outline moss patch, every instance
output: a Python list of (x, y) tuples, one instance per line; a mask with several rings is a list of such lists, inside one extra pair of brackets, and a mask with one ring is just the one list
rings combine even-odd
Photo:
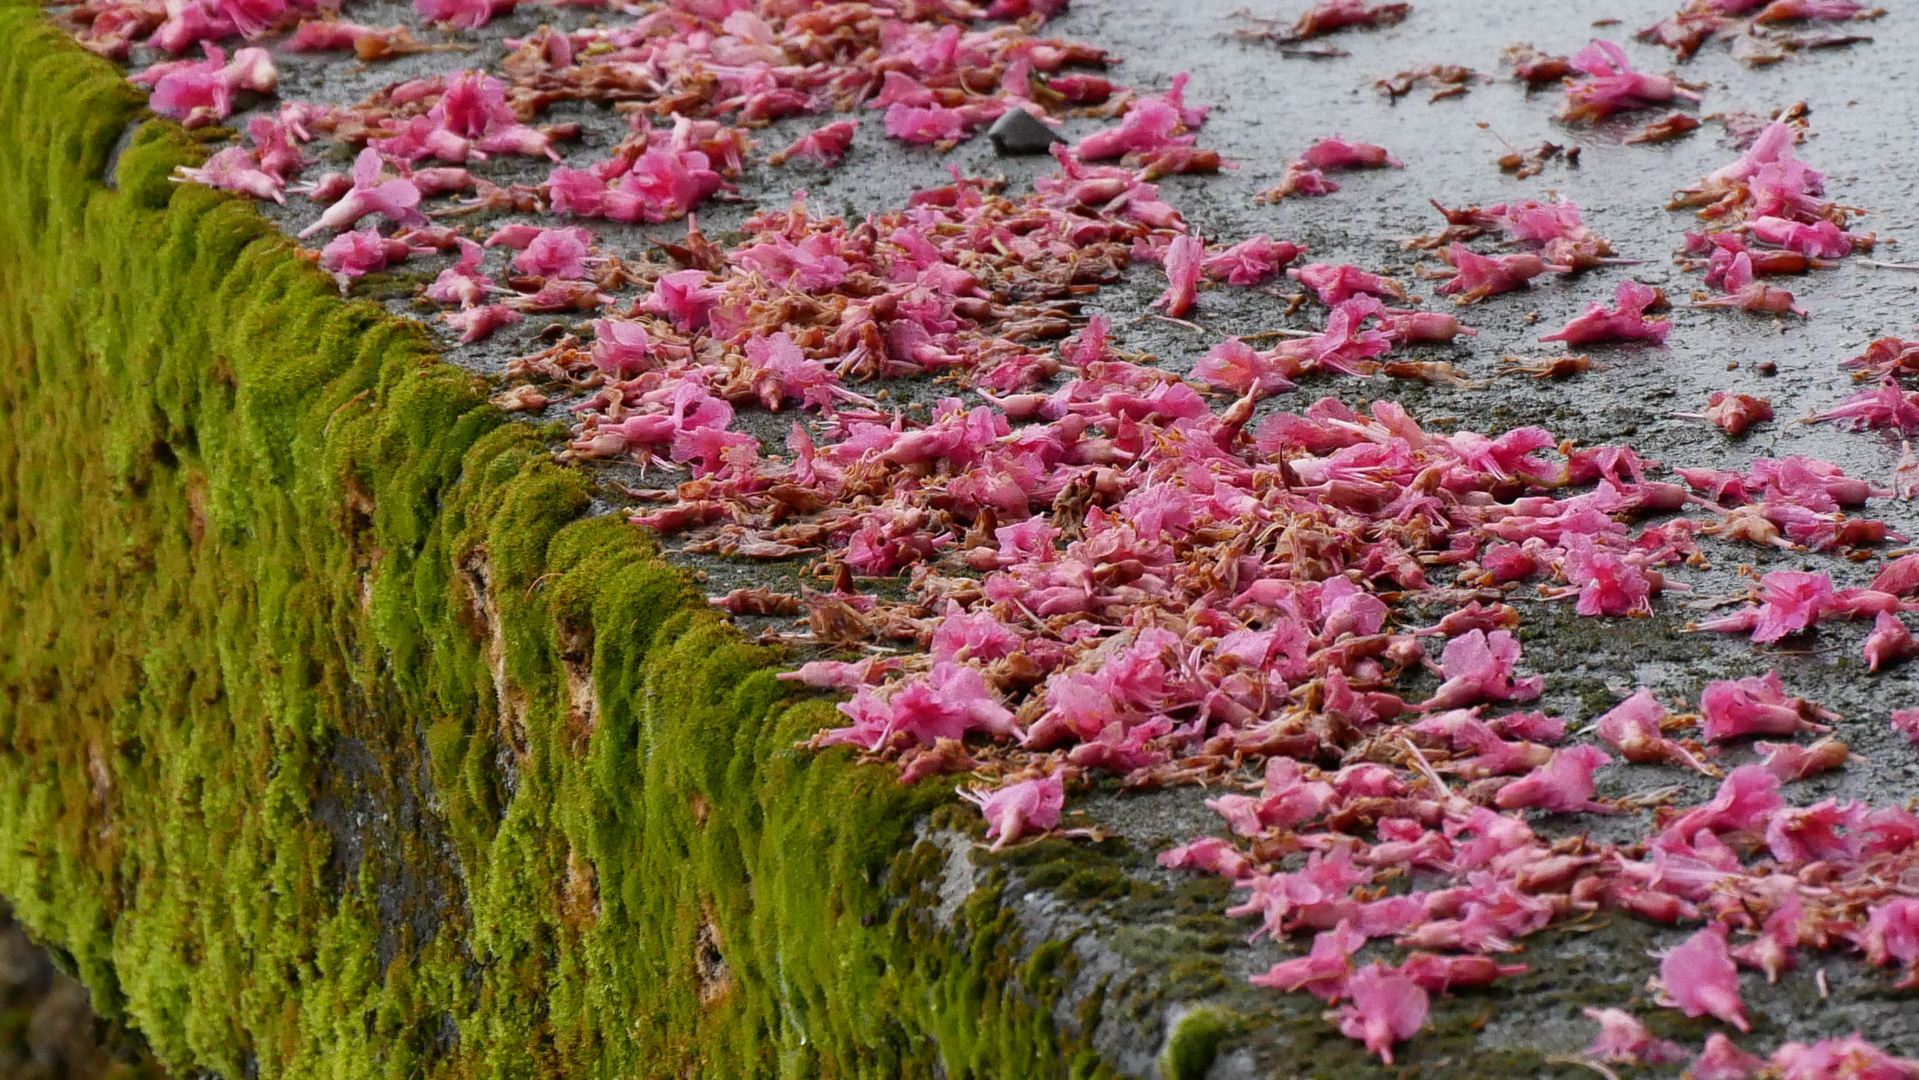
[[(237, 1077), (1017, 1076), (1097, 1073), (1097, 1059), (1054, 1034), (1045, 965), (1020, 967), (1021, 937), (990, 889), (969, 899), (950, 928), (930, 923), (941, 851), (913, 840), (913, 823), (944, 794), (901, 790), (890, 774), (791, 749), (830, 709), (788, 696), (768, 652), (749, 646), (624, 522), (586, 519), (587, 481), (551, 461), (545, 432), (504, 421), (476, 378), (437, 360), (424, 333), (368, 304), (350, 304), (243, 202), (167, 178), (205, 152), (175, 126), (150, 120), (116, 71), (49, 30), (34, 5), (0, 0), (0, 884), (38, 935), (61, 946), (104, 1010), (132, 1019), (167, 1065)], [(1124, 895), (1118, 877), (1083, 870), (1070, 887), (1092, 899)]]

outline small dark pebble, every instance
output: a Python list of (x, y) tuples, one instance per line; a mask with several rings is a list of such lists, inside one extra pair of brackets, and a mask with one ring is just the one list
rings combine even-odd
[(1777, 374), (1777, 366), (1773, 361), (1767, 360), (1761, 360), (1755, 366), (1756, 370), (1761, 374), (1767, 376), (1772, 376)]
[(1014, 108), (1002, 115), (988, 130), (987, 135), (996, 152), (1003, 156), (1024, 155), (1046, 153), (1053, 143), (1065, 141), (1061, 136), (1025, 110)]

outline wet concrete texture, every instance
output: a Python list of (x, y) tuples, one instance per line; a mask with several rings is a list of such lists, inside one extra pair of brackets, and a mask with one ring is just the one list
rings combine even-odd
[[(1812, 133), (1797, 154), (1828, 175), (1828, 196), (1871, 213), (1856, 226), (1890, 242), (1914, 234), (1919, 130), (1911, 64), (1919, 23), (1908, 11), (1850, 28), (1876, 40), (1748, 69), (1712, 40), (1686, 65), (1630, 36), (1672, 10), (1659, 0), (1570, 5), (1542, 0), (1426, 0), (1399, 26), (1324, 38), (1350, 55), (1315, 59), (1232, 38), (1244, 0), (1078, 0), (1046, 33), (1091, 42), (1124, 59), (1115, 78), (1148, 91), (1190, 71), (1189, 102), (1214, 106), (1200, 141), (1238, 167), (1217, 177), (1164, 180), (1166, 196), (1206, 238), (1230, 243), (1261, 232), (1311, 246), (1311, 259), (1390, 273), (1430, 298), (1414, 267), (1439, 263), (1399, 242), (1444, 226), (1428, 199), (1454, 206), (1561, 195), (1583, 206), (1587, 223), (1636, 265), (1603, 267), (1458, 310), (1479, 337), (1423, 351), (1488, 381), (1503, 355), (1556, 356), (1563, 347), (1536, 342), (1629, 276), (1664, 288), (1677, 302), (1665, 348), (1595, 347), (1595, 370), (1560, 382), (1504, 377), (1479, 390), (1382, 380), (1314, 379), (1262, 408), (1297, 409), (1320, 395), (1401, 400), (1429, 429), (1495, 432), (1532, 423), (1586, 444), (1625, 442), (1666, 465), (1743, 468), (1756, 456), (1816, 455), (1883, 483), (1900, 455), (1897, 438), (1794, 422), (1858, 389), (1838, 363), (1881, 334), (1912, 334), (1919, 319), (1919, 277), (1855, 259), (1783, 284), (1813, 313), (1808, 320), (1684, 307), (1699, 280), (1671, 260), (1694, 217), (1664, 209), (1669, 194), (1735, 158), (1714, 122), (1668, 145), (1625, 145), (1623, 137), (1660, 112), (1629, 114), (1595, 126), (1558, 124), (1559, 90), (1529, 91), (1500, 66), (1501, 49), (1518, 41), (1569, 54), (1597, 35), (1624, 43), (1636, 67), (1707, 84), (1697, 115), (1808, 103)], [(1243, 979), (1306, 943), (1246, 945), (1252, 921), (1225, 919), (1225, 883), (1159, 871), (1156, 852), (1224, 827), (1196, 788), (1147, 794), (1100, 793), (1070, 801), (1068, 824), (1098, 824), (1116, 836), (1090, 848), (1050, 840), (989, 861), (973, 854), (968, 884), (998, 871), (1035, 951), (1057, 942), (1075, 1006), (1054, 1018), (1068, 1032), (1094, 1027), (1094, 1045), (1124, 1074), (1155, 1072), (1175, 1028), (1200, 1051), (1170, 1072), (1218, 1077), (1392, 1075), (1322, 1019), (1316, 999), (1253, 989)], [(1634, 686), (1651, 686), (1667, 701), (1694, 700), (1707, 680), (1779, 670), (1788, 689), (1842, 713), (1839, 733), (1862, 759), (1786, 791), (1800, 805), (1828, 797), (1903, 804), (1919, 786), (1919, 752), (1886, 727), (1889, 711), (1919, 703), (1911, 666), (1868, 677), (1859, 654), (1865, 624), (1829, 624), (1807, 639), (1760, 650), (1733, 636), (1681, 636), (1676, 628), (1701, 614), (1682, 592), (1667, 592), (1650, 620), (1578, 619), (1567, 604), (1522, 601), (1525, 669), (1549, 675), (1541, 707), (1585, 723)], [(1544, 1060), (1583, 1049), (1595, 1030), (1580, 1008), (1611, 1004), (1640, 1011), (1658, 1033), (1698, 1045), (1712, 1026), (1651, 1006), (1649, 953), (1686, 936), (1618, 915), (1533, 938), (1519, 958), (1534, 970), (1507, 985), (1437, 1000), (1429, 1033), (1398, 1049), (1408, 1074), (1538, 1075), (1581, 1068)], [(913, 190), (945, 183), (949, 166), (971, 175), (1005, 174), (1015, 194), (1053, 167), (1049, 158), (1000, 158), (983, 135), (945, 155), (888, 141), (872, 112), (840, 169), (766, 166), (763, 155), (829, 118), (797, 118), (766, 129), (737, 201), (714, 203), (698, 215), (712, 236), (803, 187), (819, 211), (855, 215), (900, 205)], [(1811, 956), (1773, 987), (1748, 971), (1741, 986), (1756, 1025), (1748, 1049), (1861, 1032), (1893, 1052), (1919, 1056), (1919, 1000), (1891, 989), (1893, 977), (1837, 956)], [(1146, 314), (1164, 281), (1145, 265), (1088, 305), (1114, 317), (1117, 343), (1182, 371), (1225, 335), (1315, 328), (1316, 306), (1287, 315), (1289, 286), (1209, 289), (1185, 327)], [(474, 53), (429, 53), (367, 68), (335, 58), (281, 56), (287, 98), (347, 102), (384, 83), (498, 59), (503, 38), (594, 18), (579, 9), (525, 6), (474, 36)], [(1386, 146), (1406, 167), (1341, 175), (1337, 194), (1264, 205), (1253, 200), (1310, 141), (1333, 133)], [(1879, 563), (1702, 541), (1713, 568), (1672, 574), (1702, 599), (1740, 590), (1737, 568), (1826, 570), (1840, 586), (1865, 584)], [(1393, 102), (1373, 80), (1436, 63), (1464, 64), (1493, 77), (1459, 97), (1430, 103), (1421, 89)], [(1739, 440), (1673, 413), (1698, 411), (1719, 388), (1770, 397), (1778, 416)], [(1676, 786), (1680, 804), (1708, 798), (1713, 782), (1671, 769), (1617, 764), (1599, 773), (1602, 797)], [(495, 374), (545, 326), (568, 318), (533, 317), (480, 346), (450, 347), (449, 360)], [(603, 155), (625, 126), (612, 112), (588, 106), (553, 110), (541, 122), (580, 119), (589, 135), (563, 150), (576, 167)], [(1576, 166), (1557, 159), (1524, 181), (1500, 173), (1497, 155), (1546, 140), (1582, 148)], [(355, 287), (416, 315), (406, 296), (447, 261), (431, 258)], [(1538, 822), (1541, 831), (1619, 839), (1644, 832), (1651, 814)], [(593, 223), (602, 244), (633, 258), (685, 227)], [(714, 591), (783, 578), (798, 569), (696, 561)], [(472, 170), (497, 182), (543, 180), (548, 163), (502, 159)], [(354, 18), (376, 26), (411, 16), (408, 7), (382, 2), (354, 6)], [(1919, 514), (1882, 500), (1869, 512), (1919, 536)], [(742, 410), (743, 427), (782, 434), (791, 417)], [(267, 214), (296, 229), (318, 212), (298, 199)], [(1252, 13), (1288, 21), (1306, 5), (1266, 2)], [(1103, 125), (1076, 119), (1064, 131), (1073, 138)], [(1727, 766), (1751, 759), (1741, 748), (1719, 759)]]

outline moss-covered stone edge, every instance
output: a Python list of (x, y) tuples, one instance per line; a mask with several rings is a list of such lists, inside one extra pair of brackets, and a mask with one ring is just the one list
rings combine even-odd
[(439, 360), (421, 329), (348, 301), (244, 202), (168, 178), (203, 153), (180, 128), (150, 119), (114, 67), (73, 47), (22, 0), (0, 0), (0, 890), (109, 1011), (132, 1020), (170, 1068), (243, 1077), (1007, 1076), (1104, 1074), (1106, 1066), (1053, 1029), (1057, 982), (1031, 961), (991, 888), (975, 893), (949, 929), (930, 921), (944, 849), (914, 832), (942, 793), (902, 790), (886, 773), (792, 750), (830, 710), (775, 681), (777, 657), (740, 639), (635, 528), (586, 514), (590, 481), (551, 460), (550, 433), (504, 420), (475, 377)]

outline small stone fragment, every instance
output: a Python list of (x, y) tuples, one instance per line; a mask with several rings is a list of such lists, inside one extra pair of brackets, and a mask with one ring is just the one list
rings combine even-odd
[(1059, 134), (1023, 109), (1012, 109), (1002, 115), (988, 130), (987, 135), (996, 152), (1003, 156), (1031, 155), (1047, 153), (1052, 144), (1066, 142)]

